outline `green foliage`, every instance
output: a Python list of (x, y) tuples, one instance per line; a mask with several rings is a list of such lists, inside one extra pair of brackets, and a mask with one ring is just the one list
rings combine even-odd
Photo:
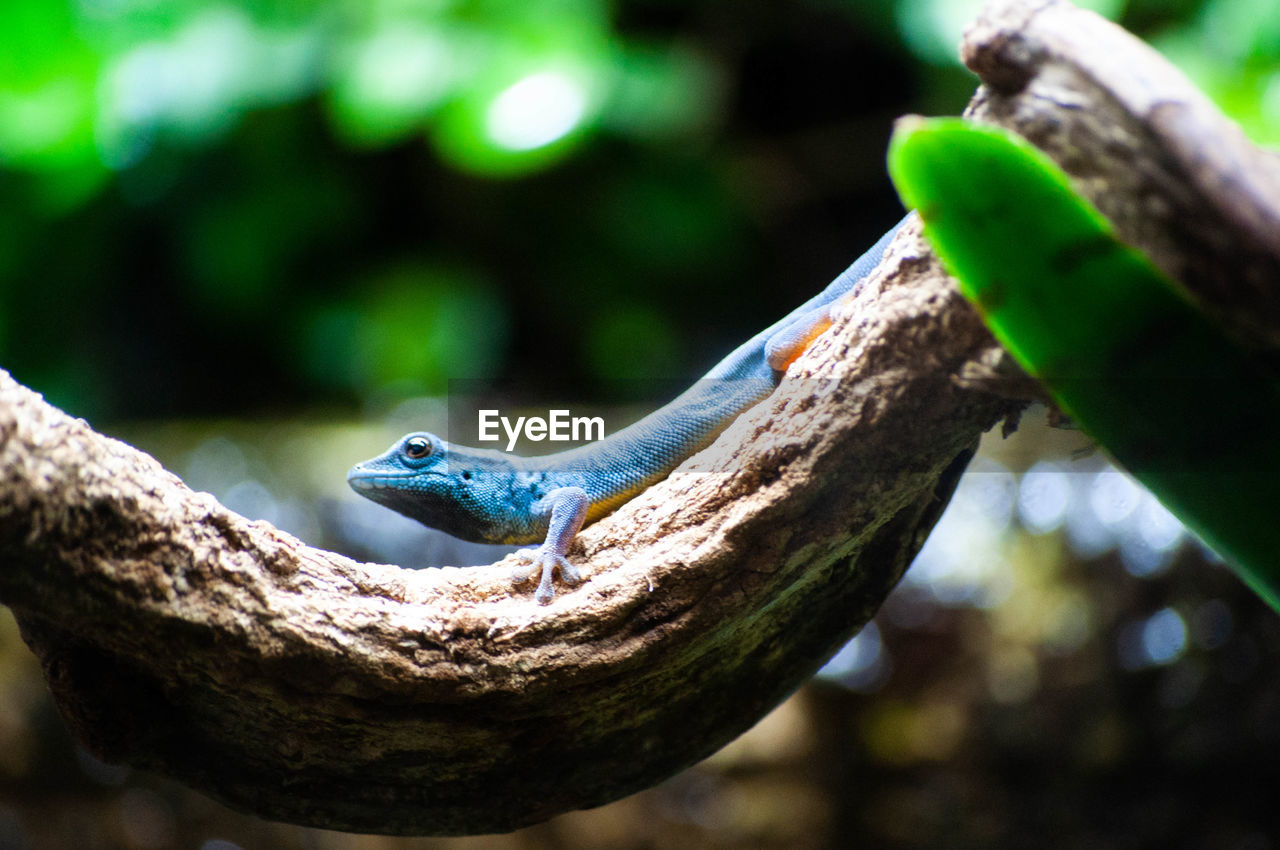
[(448, 380), (488, 377), (503, 357), (506, 314), (492, 288), (466, 271), (420, 264), (390, 269), (360, 283), (366, 297), (358, 312), (341, 302), (320, 303), (307, 308), (299, 319), (297, 346), (305, 372), (317, 383), (370, 393), (387, 386), (404, 395), (430, 393), (442, 396), (448, 389)]
[(63, 209), (80, 201), (101, 183), (105, 170), (94, 149), (94, 110), (95, 90), (102, 59), (77, 37), (75, 15), (62, 3), (42, 3), (37, 0), (14, 0), (0, 7), (0, 164), (42, 174), (43, 199), (52, 209)]
[(165, 139), (191, 145), (214, 145), (250, 110), (318, 95), (325, 101), (335, 129), (352, 144), (377, 147), (426, 130), (439, 153), (461, 168), (484, 174), (519, 174), (554, 162), (603, 121), (617, 128), (635, 127), (636, 101), (670, 104), (645, 116), (645, 132), (673, 132), (700, 119), (696, 97), (706, 92), (705, 62), (690, 52), (668, 52), (620, 39), (612, 32), (604, 0), (533, 0), (516, 4), (475, 1), (449, 4), (381, 0), (365, 3), (156, 2), (152, 4), (47, 2), (43, 0), (8, 0), (0, 16), (0, 160), (12, 167), (55, 174), (63, 184), (83, 187), (76, 201), (101, 182), (104, 170), (129, 167)]
[[(670, 318), (644, 305), (620, 306), (605, 311), (599, 320), (593, 324), (586, 341), (588, 361), (595, 367), (598, 377), (610, 381), (667, 379), (676, 373), (677, 365), (674, 354), (680, 350), (680, 342)], [(643, 356), (636, 356), (638, 352), (644, 352)]]
[(1280, 0), (1207, 0), (1187, 26), (1168, 28), (1153, 40), (1154, 45), (1178, 65), (1259, 143), (1274, 146), (1280, 145)]
[(1144, 255), (1117, 241), (1107, 220), (1073, 191), (1066, 175), (1045, 155), (1009, 132), (956, 119), (939, 119), (900, 126), (890, 146), (889, 170), (905, 202), (920, 211), (929, 240), (961, 282), (961, 291), (978, 306), (995, 335), (1024, 368), (1044, 383), (1060, 406), (1232, 564), (1255, 591), (1280, 611), (1280, 528), (1271, 518), (1280, 502), (1280, 443), (1275, 440), (1275, 423), (1280, 420), (1280, 386), (1200, 312)]
[[(379, 147), (425, 132), (439, 153), (459, 168), (489, 175), (518, 174), (550, 165), (603, 128), (641, 136), (680, 134), (704, 125), (717, 100), (717, 75), (708, 55), (684, 45), (621, 36), (612, 24), (611, 6), (603, 0), (530, 0), (517, 4), (472, 0), (456, 3), (379, 0), (341, 3), (166, 0), (144, 4), (55, 0), (8, 0), (0, 10), (0, 163), (39, 174), (51, 209), (82, 203), (115, 170), (130, 166), (166, 139), (192, 145), (216, 144), (248, 111), (319, 95), (336, 131), (352, 145)], [(1280, 55), (1280, 6), (1276, 0), (1205, 0), (1186, 25), (1159, 19), (1164, 31), (1157, 40), (1230, 110), (1266, 139), (1277, 138), (1276, 65)], [(875, 27), (890, 18), (910, 49), (928, 62), (956, 63), (959, 33), (981, 2), (899, 1), (849, 10), (864, 26)], [(1124, 12), (1124, 0), (1094, 0), (1085, 4), (1112, 18)], [(1148, 16), (1142, 3), (1134, 3), (1134, 18)]]
[[(8, 0), (0, 5), (0, 364), (84, 415), (164, 415), (207, 402), (210, 410), (252, 408), (291, 389), (281, 403), (352, 403), (396, 386), (432, 388), (454, 360), (433, 360), (417, 379), (398, 384), (403, 368), (324, 369), (315, 365), (314, 326), (379, 310), (375, 269), (448, 268), (486, 284), (504, 317), (480, 322), (495, 335), (471, 345), (514, 354), (506, 360), (473, 359), (505, 374), (533, 361), (531, 336), (549, 337), (574, 360), (561, 371), (565, 381), (637, 373), (636, 357), (611, 339), (623, 326), (644, 334), (649, 371), (691, 374), (761, 320), (731, 295), (774, 313), (792, 305), (777, 280), (806, 292), (837, 268), (816, 242), (843, 258), (858, 253), (848, 239), (893, 215), (884, 201), (866, 201), (882, 178), (869, 167), (889, 117), (907, 110), (955, 113), (972, 90), (973, 78), (955, 62), (959, 22), (972, 7), (933, 0), (809, 0), (788, 6), (589, 0), (145, 0)], [(1141, 24), (1260, 139), (1278, 139), (1276, 0), (1096, 0), (1095, 8)], [(419, 334), (392, 345), (402, 366), (440, 349)], [(210, 376), (262, 371), (262, 386), (235, 394)], [(683, 314), (717, 315), (729, 311), (707, 334)]]

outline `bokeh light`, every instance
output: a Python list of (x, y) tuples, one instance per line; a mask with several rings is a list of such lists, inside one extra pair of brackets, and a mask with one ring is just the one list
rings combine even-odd
[(544, 71), (527, 76), (500, 93), (486, 110), (486, 130), (491, 140), (501, 147), (515, 151), (522, 151), (542, 147), (565, 136), (578, 126), (585, 115), (588, 103), (584, 86), (568, 75), (552, 71)]

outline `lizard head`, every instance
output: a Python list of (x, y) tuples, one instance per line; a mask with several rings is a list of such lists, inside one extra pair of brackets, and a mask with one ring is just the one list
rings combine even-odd
[(429, 526), (463, 539), (478, 542), (500, 542), (501, 532), (491, 528), (495, 506), (503, 504), (500, 493), (509, 487), (511, 463), (500, 452), (452, 445), (431, 433), (414, 432), (404, 436), (382, 454), (357, 464), (348, 471), (347, 481), (355, 492), (373, 501)]

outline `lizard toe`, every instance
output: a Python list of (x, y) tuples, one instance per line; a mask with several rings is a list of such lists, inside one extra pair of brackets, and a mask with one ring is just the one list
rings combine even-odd
[(579, 584), (584, 580), (578, 568), (569, 562), (567, 558), (560, 557), (559, 562), (560, 574), (563, 581), (567, 584), (573, 586)]
[(555, 594), (553, 578), (555, 561), (549, 558), (543, 558), (541, 565), (542, 576), (535, 594), (536, 601), (542, 605), (548, 605), (553, 599)]
[(512, 584), (521, 584), (526, 583), (541, 572), (540, 555), (540, 550), (535, 548), (519, 549), (515, 554), (517, 558), (527, 561), (529, 563), (513, 567), (510, 573)]
[(523, 549), (514, 554), (530, 562), (526, 565), (518, 566), (512, 569), (511, 577), (514, 584), (524, 584), (536, 576), (540, 577), (534, 598), (541, 604), (549, 604), (555, 597), (554, 581), (555, 573), (559, 572), (561, 579), (566, 585), (575, 586), (584, 581), (581, 573), (566, 557), (555, 552), (542, 549)]

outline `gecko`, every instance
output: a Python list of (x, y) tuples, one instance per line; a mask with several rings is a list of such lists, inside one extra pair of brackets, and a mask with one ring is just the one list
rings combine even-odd
[(606, 515), (670, 473), (685, 460), (707, 446), (741, 414), (770, 395), (789, 366), (831, 323), (836, 304), (845, 296), (851, 296), (880, 261), (902, 219), (820, 293), (736, 348), (700, 379), (665, 406), (601, 440), (556, 453), (528, 457), (452, 444), (429, 432), (412, 432), (402, 437), (383, 454), (354, 465), (347, 474), (348, 484), (359, 494), (433, 528), (470, 542), (514, 544), (542, 543), (515, 553), (524, 564), (513, 571), (512, 580), (520, 585), (539, 577), (534, 599), (545, 605), (553, 600), (556, 571), (565, 585), (576, 586), (583, 578), (566, 554), (578, 530)]

